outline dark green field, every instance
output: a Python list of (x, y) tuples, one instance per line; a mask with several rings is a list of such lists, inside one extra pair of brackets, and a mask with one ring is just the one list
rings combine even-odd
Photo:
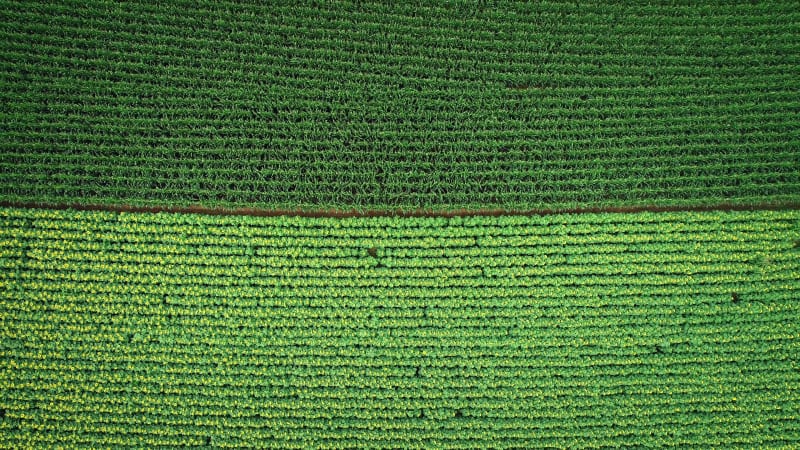
[(800, 203), (800, 9), (795, 1), (730, 3), (700, 2), (629, 2), (625, 5), (588, 6), (567, 2), (532, 3), (425, 2), (412, 6), (384, 6), (382, 2), (300, 3), (294, 6), (230, 1), (170, 2), (157, 6), (141, 2), (0, 2), (0, 202), (120, 204), (174, 206), (194, 205), (302, 210), (527, 209), (621, 206)]
[(800, 212), (585, 214), (538, 217), (406, 218), (268, 218), (0, 209), (0, 448), (211, 446), (219, 448), (641, 448), (651, 447), (794, 448), (800, 440), (800, 331), (798, 293), (800, 286)]

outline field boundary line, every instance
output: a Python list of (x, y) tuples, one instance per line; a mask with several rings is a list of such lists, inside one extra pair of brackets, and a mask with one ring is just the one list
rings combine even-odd
[(670, 206), (634, 206), (517, 210), (494, 209), (413, 210), (321, 210), (250, 208), (233, 208), (197, 206), (142, 206), (62, 203), (4, 202), (0, 202), (0, 207), (9, 208), (97, 211), (136, 213), (160, 213), (193, 214), (224, 216), (246, 216), (263, 217), (292, 216), (324, 218), (389, 217), (460, 217), (483, 216), (538, 216), (562, 214), (666, 212), (747, 211), (772, 210), (793, 210), (800, 209), (800, 202), (769, 203), (749, 205), (723, 203), (701, 206), (674, 205)]

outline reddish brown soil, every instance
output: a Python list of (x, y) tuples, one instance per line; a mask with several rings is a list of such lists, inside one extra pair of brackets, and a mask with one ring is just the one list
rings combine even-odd
[(639, 212), (700, 211), (733, 210), (737, 211), (760, 210), (800, 209), (800, 203), (791, 203), (747, 205), (722, 204), (703, 206), (646, 206), (624, 207), (601, 207), (568, 209), (512, 210), (497, 209), (434, 211), (426, 210), (404, 211), (369, 210), (365, 211), (347, 210), (280, 210), (249, 208), (213, 208), (201, 206), (175, 207), (149, 206), (57, 204), (0, 202), (0, 207), (32, 208), (65, 210), (126, 212), (149, 213), (189, 213), (213, 215), (274, 216), (329, 217), (343, 218), (354, 217), (446, 217), (520, 215), (540, 215), (590, 213), (635, 213)]

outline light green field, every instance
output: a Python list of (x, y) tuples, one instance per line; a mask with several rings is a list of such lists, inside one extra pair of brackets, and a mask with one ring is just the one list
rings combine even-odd
[(0, 202), (119, 204), (321, 210), (565, 209), (582, 207), (800, 203), (800, 11), (796, 1), (740, 2), (623, 2), (598, 6), (563, 2), (418, 2), (386, 7), (386, 2), (238, 2), (226, 1), (114, 2), (110, 1), (42, 2), (1, 0), (0, 17)]
[(0, 448), (211, 446), (222, 448), (576, 448), (678, 446), (733, 448), (792, 448), (800, 441), (800, 331), (798, 293), (800, 286), (800, 212), (590, 214), (491, 218), (268, 218), (0, 209)]

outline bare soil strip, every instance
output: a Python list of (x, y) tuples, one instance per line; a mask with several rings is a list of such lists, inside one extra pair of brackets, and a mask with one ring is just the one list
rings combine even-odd
[(411, 211), (397, 210), (392, 211), (382, 210), (297, 210), (246, 208), (215, 208), (196, 205), (181, 207), (110, 205), (28, 203), (0, 202), (0, 207), (90, 211), (104, 211), (138, 213), (170, 213), (264, 217), (283, 216), (350, 218), (359, 217), (458, 217), (481, 216), (520, 216), (592, 213), (622, 213), (690, 211), (696, 212), (726, 210), (733, 211), (742, 211), (800, 209), (800, 203), (791, 202), (783, 203), (767, 203), (755, 205), (719, 204), (703, 206), (643, 206), (621, 207), (593, 207), (566, 209), (512, 210), (494, 209), (480, 209), (476, 210), (460, 209), (445, 211), (415, 210)]

